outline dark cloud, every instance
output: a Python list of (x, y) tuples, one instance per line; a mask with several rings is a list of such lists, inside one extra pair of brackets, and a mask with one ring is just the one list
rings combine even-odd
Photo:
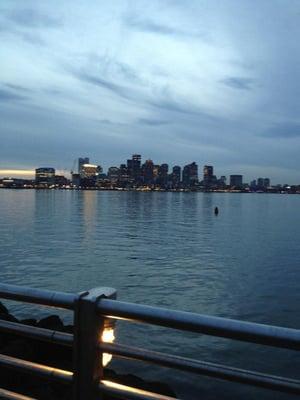
[(7, 14), (7, 18), (16, 25), (27, 28), (57, 28), (63, 25), (61, 19), (50, 16), (42, 13), (35, 9), (25, 8), (27, 9), (15, 9), (11, 11), (11, 12)]
[(169, 124), (169, 121), (165, 120), (151, 119), (145, 118), (141, 118), (138, 120), (138, 124), (146, 125), (151, 126), (159, 126)]
[(253, 86), (253, 79), (249, 78), (237, 77), (229, 77), (221, 81), (224, 84), (234, 89), (247, 90), (251, 90)]
[(27, 97), (22, 95), (20, 95), (8, 90), (0, 88), (0, 102), (5, 102), (18, 101), (22, 101), (27, 99)]
[(33, 33), (29, 31), (22, 29), (18, 26), (11, 24), (10, 20), (4, 20), (6, 21), (1, 21), (0, 32), (0, 33), (4, 34), (13, 35), (18, 38), (23, 40), (24, 41), (33, 45), (41, 46), (45, 45), (46, 42), (42, 39), (41, 35), (39, 35), (35, 29), (34, 33)]
[(181, 103), (172, 99), (170, 94), (163, 91), (161, 95), (156, 97), (155, 100), (148, 95), (134, 88), (116, 83), (111, 80), (97, 77), (92, 73), (81, 70), (79, 71), (71, 71), (72, 74), (82, 81), (110, 91), (111, 92), (120, 97), (138, 104), (174, 113), (191, 114), (195, 113), (196, 111)]
[(285, 138), (289, 139), (296, 138), (300, 138), (300, 124), (294, 123), (288, 123), (284, 124), (283, 123), (275, 125), (261, 135), (267, 138)]
[(41, 89), (42, 92), (46, 94), (57, 96), (61, 96), (64, 97), (65, 95), (65, 93), (63, 91), (56, 88), (48, 87), (49, 88), (45, 88)]
[(82, 55), (88, 61), (89, 71), (96, 71), (103, 76), (112, 76), (118, 80), (122, 80), (127, 82), (131, 82), (139, 84), (144, 84), (144, 83), (136, 69), (126, 63), (122, 62), (114, 57), (111, 57), (107, 55), (100, 56), (94, 53), (87, 53)]
[(195, 108), (190, 108), (186, 105), (173, 100), (170, 98), (160, 98), (162, 99), (150, 100), (148, 102), (149, 105), (160, 110), (164, 110), (172, 113), (189, 114), (194, 114), (197, 112), (193, 109)]
[(119, 73), (127, 80), (128, 80), (141, 83), (141, 80), (139, 76), (135, 70), (127, 64), (119, 62), (116, 62), (115, 64)]
[(101, 119), (96, 121), (100, 122), (101, 124), (112, 125), (113, 125), (113, 122), (111, 120), (107, 119)]
[(25, 93), (32, 92), (32, 90), (23, 86), (9, 83), (3, 83), (3, 87), (4, 86), (10, 89), (14, 89), (13, 90)]
[(21, 32), (15, 31), (14, 33), (26, 42), (32, 45), (43, 46), (46, 44), (45, 40), (42, 39), (42, 37), (36, 34), (37, 33), (33, 34), (26, 32)]
[(157, 34), (169, 36), (174, 36), (193, 37), (202, 36), (200, 33), (187, 31), (169, 26), (160, 24), (150, 20), (151, 19), (143, 19), (137, 16), (127, 15), (124, 20), (125, 23), (129, 28), (141, 31)]
[(153, 108), (160, 111), (160, 113), (165, 112), (165, 115), (172, 114), (172, 119), (174, 116), (174, 114), (180, 115), (181, 117), (186, 116), (184, 117), (192, 118), (188, 121), (189, 125), (193, 121), (192, 117), (199, 117), (204, 120), (212, 122), (219, 121), (221, 119), (216, 115), (209, 114), (198, 106), (194, 104), (190, 104), (186, 103), (183, 99), (174, 100), (171, 94), (165, 94), (155, 99), (156, 100), (151, 99), (147, 99), (146, 103)]
[(122, 85), (117, 84), (109, 80), (108, 80), (101, 78), (95, 77), (95, 76), (83, 71), (76, 71), (78, 72), (73, 72), (73, 75), (77, 77), (80, 80), (99, 87), (106, 89), (123, 98), (128, 99), (132, 99), (132, 96), (130, 92), (130, 89)]

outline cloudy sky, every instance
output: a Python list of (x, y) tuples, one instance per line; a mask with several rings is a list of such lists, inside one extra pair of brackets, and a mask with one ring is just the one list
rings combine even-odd
[(184, 164), (195, 160), (201, 169), (204, 164), (213, 164), (217, 175), (243, 173), (246, 181), (261, 176), (269, 176), (274, 183), (300, 183), (300, 51), (300, 2), (296, 0), (210, 0), (110, 1), (37, 1), (0, 1), (0, 177), (14, 169), (30, 170), (40, 166), (53, 166), (60, 170), (74, 169), (74, 160), (80, 156), (90, 156), (91, 161), (100, 164), (105, 168), (122, 163), (133, 153), (139, 153), (157, 163)]

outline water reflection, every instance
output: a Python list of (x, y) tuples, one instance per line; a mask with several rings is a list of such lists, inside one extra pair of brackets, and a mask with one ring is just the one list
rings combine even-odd
[(84, 240), (85, 244), (89, 242), (94, 235), (97, 223), (101, 223), (98, 212), (98, 207), (102, 208), (101, 207), (101, 197), (97, 196), (97, 192), (87, 190), (81, 192), (82, 196), (81, 198), (82, 204), (82, 216), (83, 232)]

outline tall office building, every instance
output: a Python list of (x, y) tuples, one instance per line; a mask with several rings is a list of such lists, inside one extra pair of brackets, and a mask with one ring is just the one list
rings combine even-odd
[(257, 180), (257, 184), (258, 188), (266, 188), (270, 186), (270, 179), (268, 178), (258, 178)]
[(174, 166), (172, 170), (172, 183), (175, 188), (179, 186), (181, 181), (181, 167), (179, 166)]
[(129, 182), (130, 178), (126, 164), (121, 164), (119, 170), (119, 181), (123, 184), (125, 185)]
[(132, 159), (127, 160), (127, 168), (129, 176), (136, 182), (139, 182), (141, 178), (141, 155), (136, 154), (132, 154)]
[(194, 187), (198, 182), (198, 165), (194, 162), (183, 167), (182, 180), (184, 186), (187, 187)]
[(118, 182), (120, 174), (120, 169), (117, 167), (111, 166), (108, 170), (107, 176), (110, 181), (114, 184)]
[(219, 181), (221, 185), (222, 186), (226, 186), (226, 182), (227, 180), (226, 176), (221, 176), (219, 180)]
[(264, 178), (264, 182), (262, 183), (264, 183), (264, 187), (267, 188), (271, 186), (271, 183), (269, 178)]
[(153, 179), (155, 184), (159, 184), (159, 173), (160, 165), (156, 164), (153, 167)]
[(243, 176), (241, 175), (230, 175), (230, 187), (239, 189), (242, 188), (243, 184)]
[(87, 157), (83, 158), (79, 158), (78, 161), (78, 174), (81, 174), (82, 166), (85, 164), (89, 164), (89, 158)]
[(149, 159), (150, 160), (146, 160), (142, 167), (142, 172), (144, 184), (150, 185), (153, 184), (154, 175), (153, 174), (154, 166), (153, 161)]
[(208, 186), (212, 184), (214, 176), (213, 173), (213, 166), (205, 165), (203, 169), (203, 181), (205, 186)]
[(158, 171), (158, 183), (162, 186), (167, 186), (168, 180), (168, 164), (161, 164)]

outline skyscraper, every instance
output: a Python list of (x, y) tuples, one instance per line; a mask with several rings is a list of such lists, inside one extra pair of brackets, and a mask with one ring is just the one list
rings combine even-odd
[(117, 167), (111, 166), (108, 170), (107, 176), (110, 181), (114, 184), (118, 182), (120, 174), (120, 169)]
[(154, 166), (153, 161), (149, 159), (150, 160), (146, 160), (142, 167), (142, 173), (144, 182), (146, 185), (150, 185), (153, 184), (153, 179), (154, 177), (153, 172)]
[(205, 165), (203, 169), (203, 182), (205, 186), (210, 186), (213, 182), (214, 178), (213, 171), (213, 166)]
[(127, 160), (127, 168), (129, 176), (135, 181), (133, 182), (139, 182), (141, 179), (141, 155), (137, 154), (133, 154), (132, 157), (132, 159)]
[(122, 184), (124, 186), (129, 183), (130, 178), (126, 164), (121, 164), (119, 170), (119, 180)]
[(241, 175), (230, 175), (230, 187), (234, 188), (241, 189), (243, 185), (243, 176)]
[(87, 157), (83, 158), (79, 158), (78, 161), (78, 174), (81, 174), (82, 166), (85, 164), (89, 164), (89, 158)]
[(257, 184), (258, 188), (262, 189), (266, 188), (270, 186), (270, 179), (268, 178), (258, 178), (257, 180)]
[(186, 187), (194, 187), (198, 182), (198, 165), (194, 162), (192, 162), (192, 163), (185, 166), (184, 165), (182, 177), (183, 185)]
[(181, 179), (181, 167), (179, 166), (174, 166), (172, 170), (172, 184), (174, 188), (176, 188), (180, 185)]
[(158, 178), (159, 176), (158, 183), (162, 186), (167, 186), (168, 180), (168, 164), (161, 164), (158, 171)]

